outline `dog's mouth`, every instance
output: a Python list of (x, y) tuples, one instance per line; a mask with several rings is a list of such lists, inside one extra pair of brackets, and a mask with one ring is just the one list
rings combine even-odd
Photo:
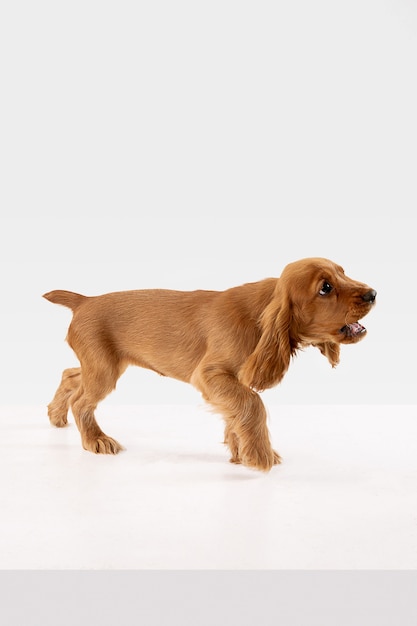
[(364, 335), (367, 331), (365, 327), (358, 322), (347, 324), (340, 329), (340, 332), (347, 338), (352, 339), (356, 339)]

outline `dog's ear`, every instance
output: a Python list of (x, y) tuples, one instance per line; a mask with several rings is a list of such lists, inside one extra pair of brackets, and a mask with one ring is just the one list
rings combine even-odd
[(295, 352), (295, 344), (291, 340), (290, 332), (291, 318), (291, 309), (289, 299), (283, 297), (278, 287), (274, 298), (264, 311), (261, 320), (262, 333), (259, 341), (255, 348), (244, 363), (239, 373), (239, 381), (257, 391), (269, 388), (280, 382), (288, 369), (291, 357)]
[(315, 345), (320, 351), (328, 360), (332, 366), (332, 367), (336, 367), (339, 363), (340, 359), (340, 345), (336, 343), (332, 342), (323, 342), (325, 343), (315, 344)]

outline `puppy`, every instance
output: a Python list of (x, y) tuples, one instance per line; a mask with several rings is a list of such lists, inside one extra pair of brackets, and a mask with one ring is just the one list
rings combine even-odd
[(59, 427), (66, 426), (68, 409), (72, 411), (85, 449), (95, 453), (116, 454), (122, 449), (121, 445), (102, 431), (95, 418), (95, 408), (115, 387), (118, 379), (129, 365), (136, 365), (191, 384), (200, 391), (204, 399), (223, 415), (225, 423), (225, 441), (231, 452), (231, 461), (266, 472), (281, 460), (271, 446), (265, 409), (258, 392), (280, 383), (289, 366), (291, 358), (299, 348), (310, 345), (317, 347), (334, 368), (339, 362), (340, 345), (357, 343), (366, 335), (366, 328), (359, 322), (375, 305), (376, 291), (365, 284), (349, 279), (340, 266), (325, 258), (307, 258), (288, 264), (279, 278), (270, 278), (221, 291), (200, 290), (188, 292), (158, 289), (117, 292), (91, 297), (57, 289), (43, 295), (48, 301), (72, 308), (73, 316), (66, 339), (79, 359), (80, 367), (65, 370), (59, 387), (47, 410), (51, 423)]

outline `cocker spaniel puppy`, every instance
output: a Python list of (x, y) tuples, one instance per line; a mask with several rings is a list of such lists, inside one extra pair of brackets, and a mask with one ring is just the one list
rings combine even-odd
[(47, 300), (72, 308), (73, 316), (66, 339), (77, 356), (81, 367), (64, 370), (59, 388), (47, 409), (51, 423), (59, 427), (67, 425), (67, 411), (71, 408), (85, 449), (95, 453), (117, 454), (122, 449), (121, 445), (102, 431), (96, 421), (94, 412), (98, 404), (115, 388), (117, 380), (129, 365), (137, 365), (194, 385), (225, 420), (225, 442), (231, 450), (231, 461), (267, 472), (281, 458), (271, 447), (265, 408), (258, 393), (279, 383), (285, 374), (297, 349), (310, 345), (317, 347), (334, 368), (339, 361), (340, 344), (353, 344), (365, 337), (366, 329), (359, 322), (375, 305), (376, 291), (365, 284), (349, 279), (340, 266), (324, 258), (308, 258), (287, 264), (280, 278), (270, 278), (221, 291), (200, 290), (188, 292), (158, 289), (127, 291), (90, 297), (58, 289), (43, 295)]

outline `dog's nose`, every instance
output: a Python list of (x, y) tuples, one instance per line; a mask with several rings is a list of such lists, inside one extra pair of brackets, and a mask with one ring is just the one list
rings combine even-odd
[(362, 294), (362, 298), (365, 302), (369, 302), (372, 303), (375, 301), (377, 293), (375, 290), (372, 289), (366, 293), (363, 296)]

